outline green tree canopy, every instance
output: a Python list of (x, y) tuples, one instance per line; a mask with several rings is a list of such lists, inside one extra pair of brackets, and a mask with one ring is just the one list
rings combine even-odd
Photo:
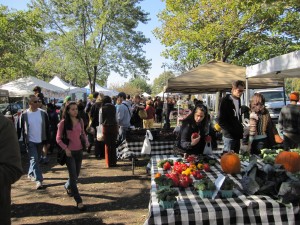
[(276, 56), (300, 49), (300, 34), (299, 30), (300, 18), (300, 4), (298, 0), (264, 0), (266, 1), (252, 0), (243, 1), (237, 0), (166, 0), (166, 8), (158, 16), (163, 25), (154, 30), (154, 34), (168, 49), (163, 53), (165, 57), (174, 60), (176, 68), (180, 71), (188, 70), (213, 59), (244, 66), (251, 65)]
[[(146, 93), (151, 94), (151, 86), (147, 83), (146, 79), (139, 77), (135, 78), (130, 79), (129, 83), (130, 85), (135, 87), (140, 90), (141, 90), (141, 92), (148, 92)], [(138, 93), (140, 94), (142, 93)]]
[(172, 71), (165, 71), (156, 78), (154, 79), (152, 88), (152, 92), (153, 94), (157, 94), (161, 92), (161, 90), (162, 92), (165, 85), (166, 87), (167, 81), (170, 78), (176, 77), (175, 76)]
[(43, 38), (42, 25), (39, 20), (40, 18), (39, 12), (35, 10), (26, 12), (24, 11), (10, 11), (5, 7), (0, 5), (0, 78), (1, 76), (0, 83), (4, 83), (29, 74), (34, 75), (35, 74), (34, 65), (30, 58), (28, 54), (28, 50), (42, 44), (44, 39)]
[(47, 73), (58, 73), (65, 77), (78, 83), (84, 84), (89, 83), (93, 92), (96, 81), (102, 84), (106, 81), (112, 70), (113, 71), (125, 77), (129, 75), (146, 77), (151, 62), (144, 57), (143, 45), (150, 41), (142, 33), (136, 30), (139, 23), (147, 23), (148, 19), (148, 13), (145, 13), (138, 4), (142, 0), (134, 0), (126, 1), (112, 0), (108, 1), (98, 0), (87, 1), (83, 0), (36, 0), (32, 2), (32, 8), (39, 10), (43, 15), (43, 21), (47, 28), (49, 36), (48, 42), (44, 53), (37, 64), (43, 65)]

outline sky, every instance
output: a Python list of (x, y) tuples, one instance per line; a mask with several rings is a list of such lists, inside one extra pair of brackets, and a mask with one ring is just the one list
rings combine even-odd
[[(167, 60), (160, 56), (160, 55), (164, 48), (160, 43), (154, 36), (152, 33), (153, 29), (160, 26), (160, 24), (157, 18), (157, 14), (165, 7), (165, 3), (160, 0), (144, 0), (140, 3), (143, 10), (150, 13), (149, 17), (151, 20), (147, 24), (143, 24), (139, 25), (138, 30), (143, 32), (145, 36), (151, 40), (151, 43), (146, 44), (143, 49), (144, 49), (145, 53), (147, 59), (151, 59), (152, 65), (151, 69), (149, 71), (148, 78), (150, 79), (147, 83), (152, 84), (154, 79), (158, 77), (158, 76), (165, 71), (162, 67), (163, 63), (167, 62)], [(0, 0), (0, 4), (7, 6), (11, 9), (22, 10), (27, 10), (27, 4), (31, 0)], [(126, 78), (128, 79), (122, 77), (117, 74), (111, 74), (108, 79), (107, 86), (123, 84), (124, 82), (128, 81), (130, 77)]]

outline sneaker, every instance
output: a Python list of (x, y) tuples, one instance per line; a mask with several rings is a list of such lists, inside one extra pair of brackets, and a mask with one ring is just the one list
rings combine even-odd
[(42, 182), (38, 181), (36, 183), (36, 189), (38, 190), (43, 189), (43, 185)]
[(26, 177), (32, 181), (36, 181), (36, 178), (32, 175), (30, 174)]

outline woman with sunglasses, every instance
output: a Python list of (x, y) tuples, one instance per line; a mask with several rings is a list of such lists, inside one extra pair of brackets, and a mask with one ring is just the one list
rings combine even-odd
[[(68, 169), (69, 175), (69, 180), (65, 183), (64, 187), (66, 190), (68, 195), (71, 197), (73, 196), (77, 204), (77, 210), (83, 211), (87, 208), (83, 204), (82, 199), (79, 193), (77, 186), (77, 181), (79, 176), (82, 163), (83, 147), (81, 142), (80, 135), (84, 135), (87, 145), (89, 145), (86, 135), (85, 135), (83, 122), (78, 113), (78, 107), (76, 102), (70, 102), (65, 108), (63, 114), (63, 118), (58, 125), (58, 130), (56, 140), (59, 146), (66, 151), (67, 160), (66, 163)], [(69, 143), (66, 145), (62, 140), (65, 131)]]
[(183, 153), (199, 155), (203, 153), (205, 146), (208, 134), (208, 119), (207, 110), (205, 106), (201, 105), (196, 105), (194, 109), (191, 114), (186, 117), (182, 122), (182, 125), (180, 131), (180, 148), (185, 152)]

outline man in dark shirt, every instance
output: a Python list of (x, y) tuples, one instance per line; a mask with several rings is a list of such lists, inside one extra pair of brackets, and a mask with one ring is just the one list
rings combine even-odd
[(292, 92), (290, 95), (290, 104), (282, 108), (279, 117), (279, 122), (278, 120), (280, 134), (281, 133), (282, 133), (284, 138), (284, 149), (287, 150), (300, 147), (300, 105), (296, 105), (299, 100), (299, 93), (297, 92)]
[(243, 128), (242, 124), (241, 105), (240, 98), (245, 90), (245, 85), (244, 81), (238, 80), (232, 83), (232, 87), (231, 94), (225, 96), (221, 101), (219, 110), (218, 121), (219, 124), (222, 129), (224, 144), (223, 152), (227, 152), (232, 150), (236, 153), (239, 153), (240, 147), (240, 142), (243, 137)]
[(11, 185), (19, 179), (22, 175), (23, 171), (21, 163), (21, 159), (19, 145), (15, 128), (13, 124), (6, 118), (0, 113), (0, 224), (5, 225), (11, 225)]

